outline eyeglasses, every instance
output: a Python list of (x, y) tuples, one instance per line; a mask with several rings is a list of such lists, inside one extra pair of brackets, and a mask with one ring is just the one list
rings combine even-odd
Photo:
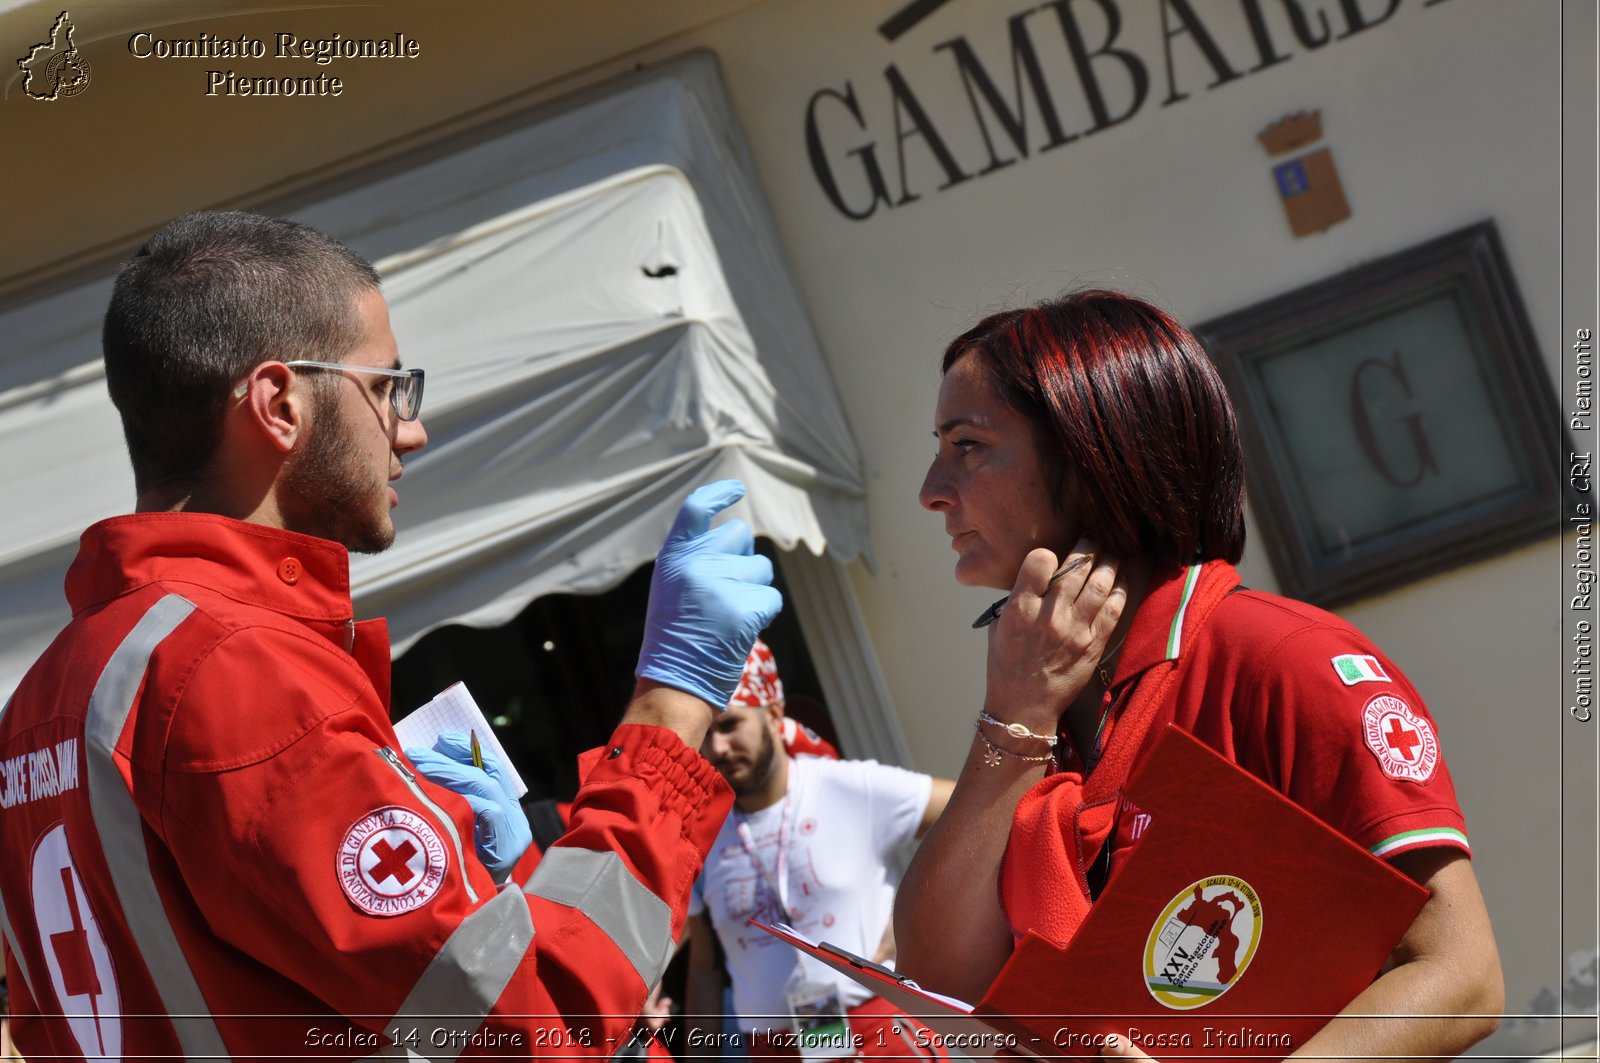
[(282, 363), (289, 367), (314, 368), (381, 375), (396, 378), (389, 392), (390, 403), (400, 421), (414, 421), (419, 416), (424, 384), (424, 370), (419, 368), (398, 370), (307, 360), (294, 360)]

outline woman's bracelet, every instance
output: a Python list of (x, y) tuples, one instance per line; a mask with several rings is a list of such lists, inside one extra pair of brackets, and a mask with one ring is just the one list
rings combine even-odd
[(1016, 739), (1033, 739), (1044, 743), (1053, 750), (1056, 746), (1058, 741), (1058, 735), (1047, 735), (1033, 732), (1020, 723), (1004, 723), (988, 714), (986, 710), (981, 709), (977, 719), (980, 724), (987, 723), (999, 727)]
[(1018, 760), (1030, 763), (1044, 763), (1053, 759), (1053, 752), (1040, 756), (1026, 756), (997, 745), (990, 740), (982, 731), (981, 722), (975, 725), (975, 731), (987, 748), (984, 760), (985, 766), (997, 766), (1003, 756), (1008, 756)]

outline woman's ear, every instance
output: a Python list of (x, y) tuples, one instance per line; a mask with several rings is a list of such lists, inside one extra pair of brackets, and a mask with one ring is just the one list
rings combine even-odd
[(1070, 550), (1078, 540), (1086, 535), (1092, 536), (1097, 522), (1085, 492), (1083, 478), (1074, 472), (1069, 462), (1063, 458), (1056, 464), (1053, 487), (1053, 495), (1060, 515), (1066, 518), (1071, 541), (1064, 543), (1057, 552), (1064, 556), (1061, 550)]

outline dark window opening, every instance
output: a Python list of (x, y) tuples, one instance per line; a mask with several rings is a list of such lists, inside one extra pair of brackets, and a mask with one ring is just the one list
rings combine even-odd
[[(394, 717), (402, 717), (454, 682), (465, 682), (529, 787), (528, 801), (549, 797), (568, 802), (577, 791), (576, 758), (583, 751), (604, 744), (620, 719), (632, 692), (653, 564), (647, 563), (610, 591), (596, 595), (555, 594), (537, 599), (512, 621), (492, 630), (451, 625), (426, 634), (393, 664), (392, 699)], [(777, 659), (790, 715), (838, 745), (837, 735), (824, 707), (820, 687), (792, 608), (786, 608), (763, 636)], [(768, 540), (758, 540), (757, 550), (777, 562), (777, 551)], [(789, 598), (780, 569), (774, 584)]]

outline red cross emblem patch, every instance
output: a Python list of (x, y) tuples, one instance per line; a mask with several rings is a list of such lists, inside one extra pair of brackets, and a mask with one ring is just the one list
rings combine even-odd
[(448, 865), (447, 852), (434, 826), (422, 815), (405, 807), (391, 806), (368, 813), (347, 830), (338, 850), (336, 865), (340, 883), (349, 899), (359, 908), (372, 915), (393, 916), (413, 910), (433, 899), (442, 885)]
[(1363, 710), (1363, 735), (1368, 748), (1376, 757), (1385, 775), (1392, 779), (1424, 783), (1430, 779), (1438, 765), (1439, 747), (1430, 722), (1412, 711), (1404, 701), (1391, 694), (1378, 694), (1367, 701)]

